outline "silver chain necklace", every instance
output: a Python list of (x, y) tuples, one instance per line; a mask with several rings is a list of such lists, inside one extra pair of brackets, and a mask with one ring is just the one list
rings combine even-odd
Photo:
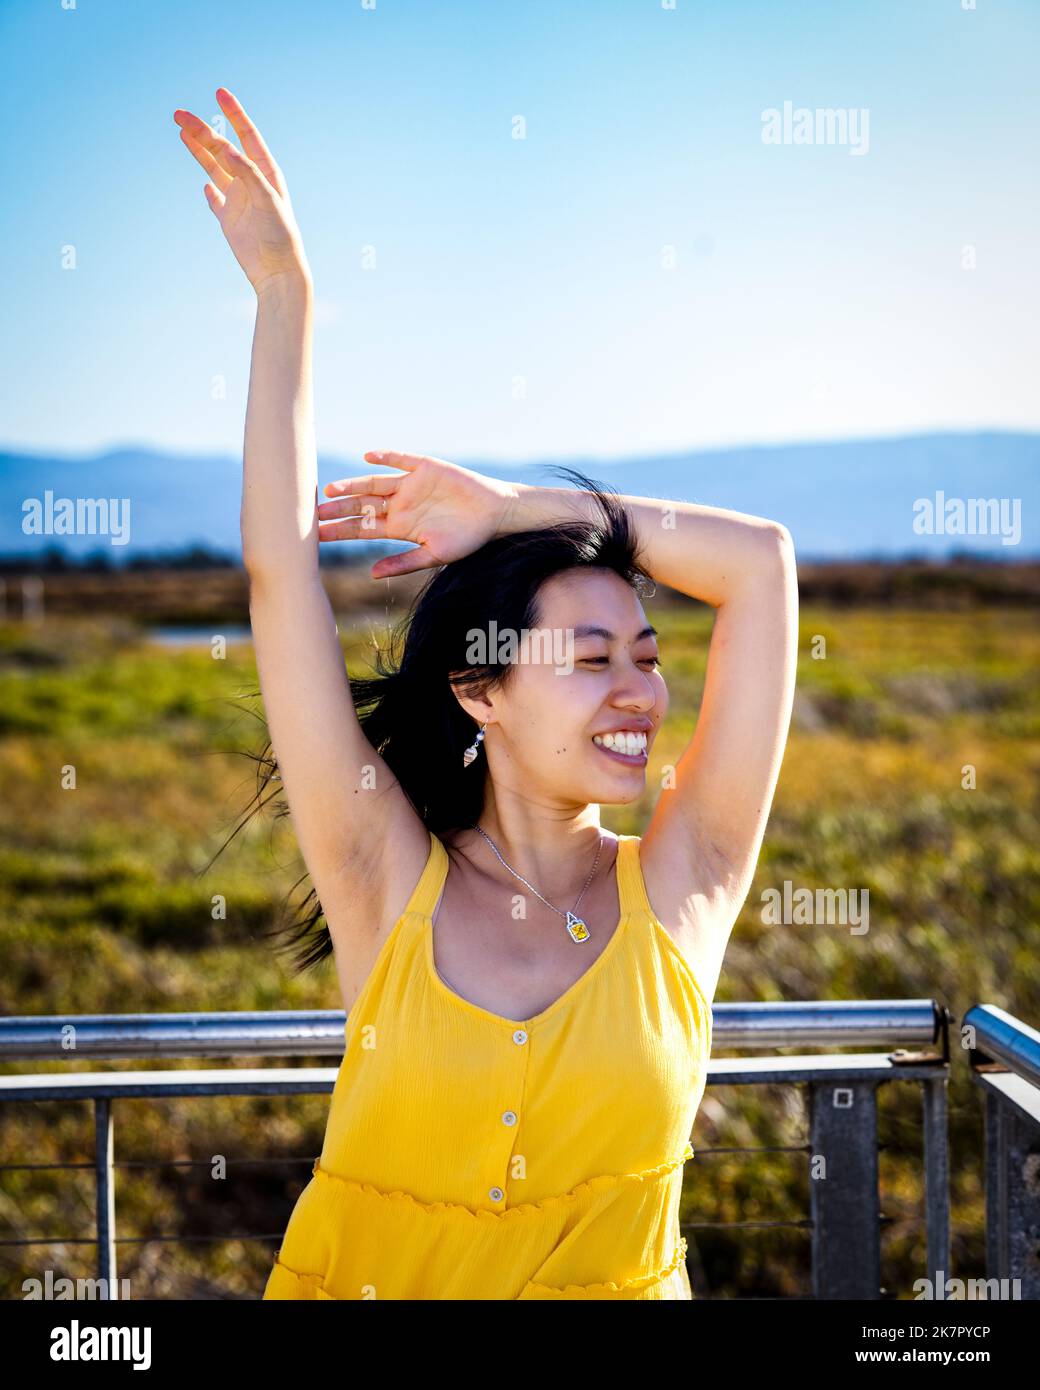
[[(591, 934), (585, 921), (578, 917), (573, 910), (567, 911), (557, 908), (540, 894), (536, 888), (506, 862), (491, 839), (477, 824), (471, 827), (478, 831), (489, 844), (502, 864), (555, 912), (565, 916), (567, 932), (573, 941), (579, 944), (591, 939)], [(597, 851), (592, 869), (574, 905), (575, 910), (593, 878), (602, 850), (603, 838), (601, 833)]]

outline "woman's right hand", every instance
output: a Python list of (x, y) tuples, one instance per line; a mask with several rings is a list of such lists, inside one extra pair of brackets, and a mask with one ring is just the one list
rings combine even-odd
[(311, 275), (284, 178), (258, 131), (236, 98), (225, 88), (217, 88), (216, 96), (221, 108), (240, 139), (245, 153), (191, 112), (177, 109), (173, 118), (180, 127), (182, 141), (210, 177), (203, 191), (235, 256), (256, 292), (281, 279), (310, 285)]

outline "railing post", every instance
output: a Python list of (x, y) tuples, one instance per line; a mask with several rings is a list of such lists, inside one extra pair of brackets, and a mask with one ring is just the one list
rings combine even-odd
[(986, 1212), (986, 1272), (989, 1279), (1007, 1277), (1010, 1263), (1008, 1247), (1007, 1198), (1007, 1172), (1005, 1124), (1007, 1113), (998, 1096), (992, 1090), (985, 1093), (985, 1136)]
[(880, 1295), (880, 1220), (878, 1173), (876, 1083), (823, 1080), (810, 1082), (810, 1134), (811, 1138), (810, 1209), (813, 1224), (812, 1247), (812, 1296), (823, 1299), (878, 1299)]
[(111, 1101), (107, 1098), (97, 1098), (95, 1102), (96, 1225), (98, 1261), (98, 1278), (103, 1281), (105, 1299), (118, 1299), (115, 1235), (114, 1174), (114, 1120)]
[(993, 1091), (987, 1091), (985, 1108), (987, 1280), (1007, 1280), (1012, 1291), (1016, 1280), (1020, 1281), (1020, 1291), (1009, 1296), (1032, 1300), (1040, 1299), (1040, 1264), (1036, 1255), (1040, 1246), (1040, 1130)]
[(922, 1092), (924, 1140), (924, 1184), (928, 1277), (932, 1283), (934, 1300), (946, 1300), (946, 1279), (950, 1276), (950, 1222), (947, 1093), (948, 1078), (945, 1072), (923, 1083)]

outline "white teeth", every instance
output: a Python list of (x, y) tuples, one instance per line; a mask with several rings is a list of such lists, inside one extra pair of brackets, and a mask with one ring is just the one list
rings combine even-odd
[(622, 731), (601, 735), (596, 735), (593, 740), (597, 745), (629, 755), (637, 755), (647, 750), (647, 738), (645, 732)]

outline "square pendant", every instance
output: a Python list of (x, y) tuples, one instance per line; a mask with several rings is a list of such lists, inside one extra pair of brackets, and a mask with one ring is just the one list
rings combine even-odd
[(579, 944), (591, 938), (591, 934), (583, 920), (568, 910), (566, 924), (568, 932), (572, 940)]

